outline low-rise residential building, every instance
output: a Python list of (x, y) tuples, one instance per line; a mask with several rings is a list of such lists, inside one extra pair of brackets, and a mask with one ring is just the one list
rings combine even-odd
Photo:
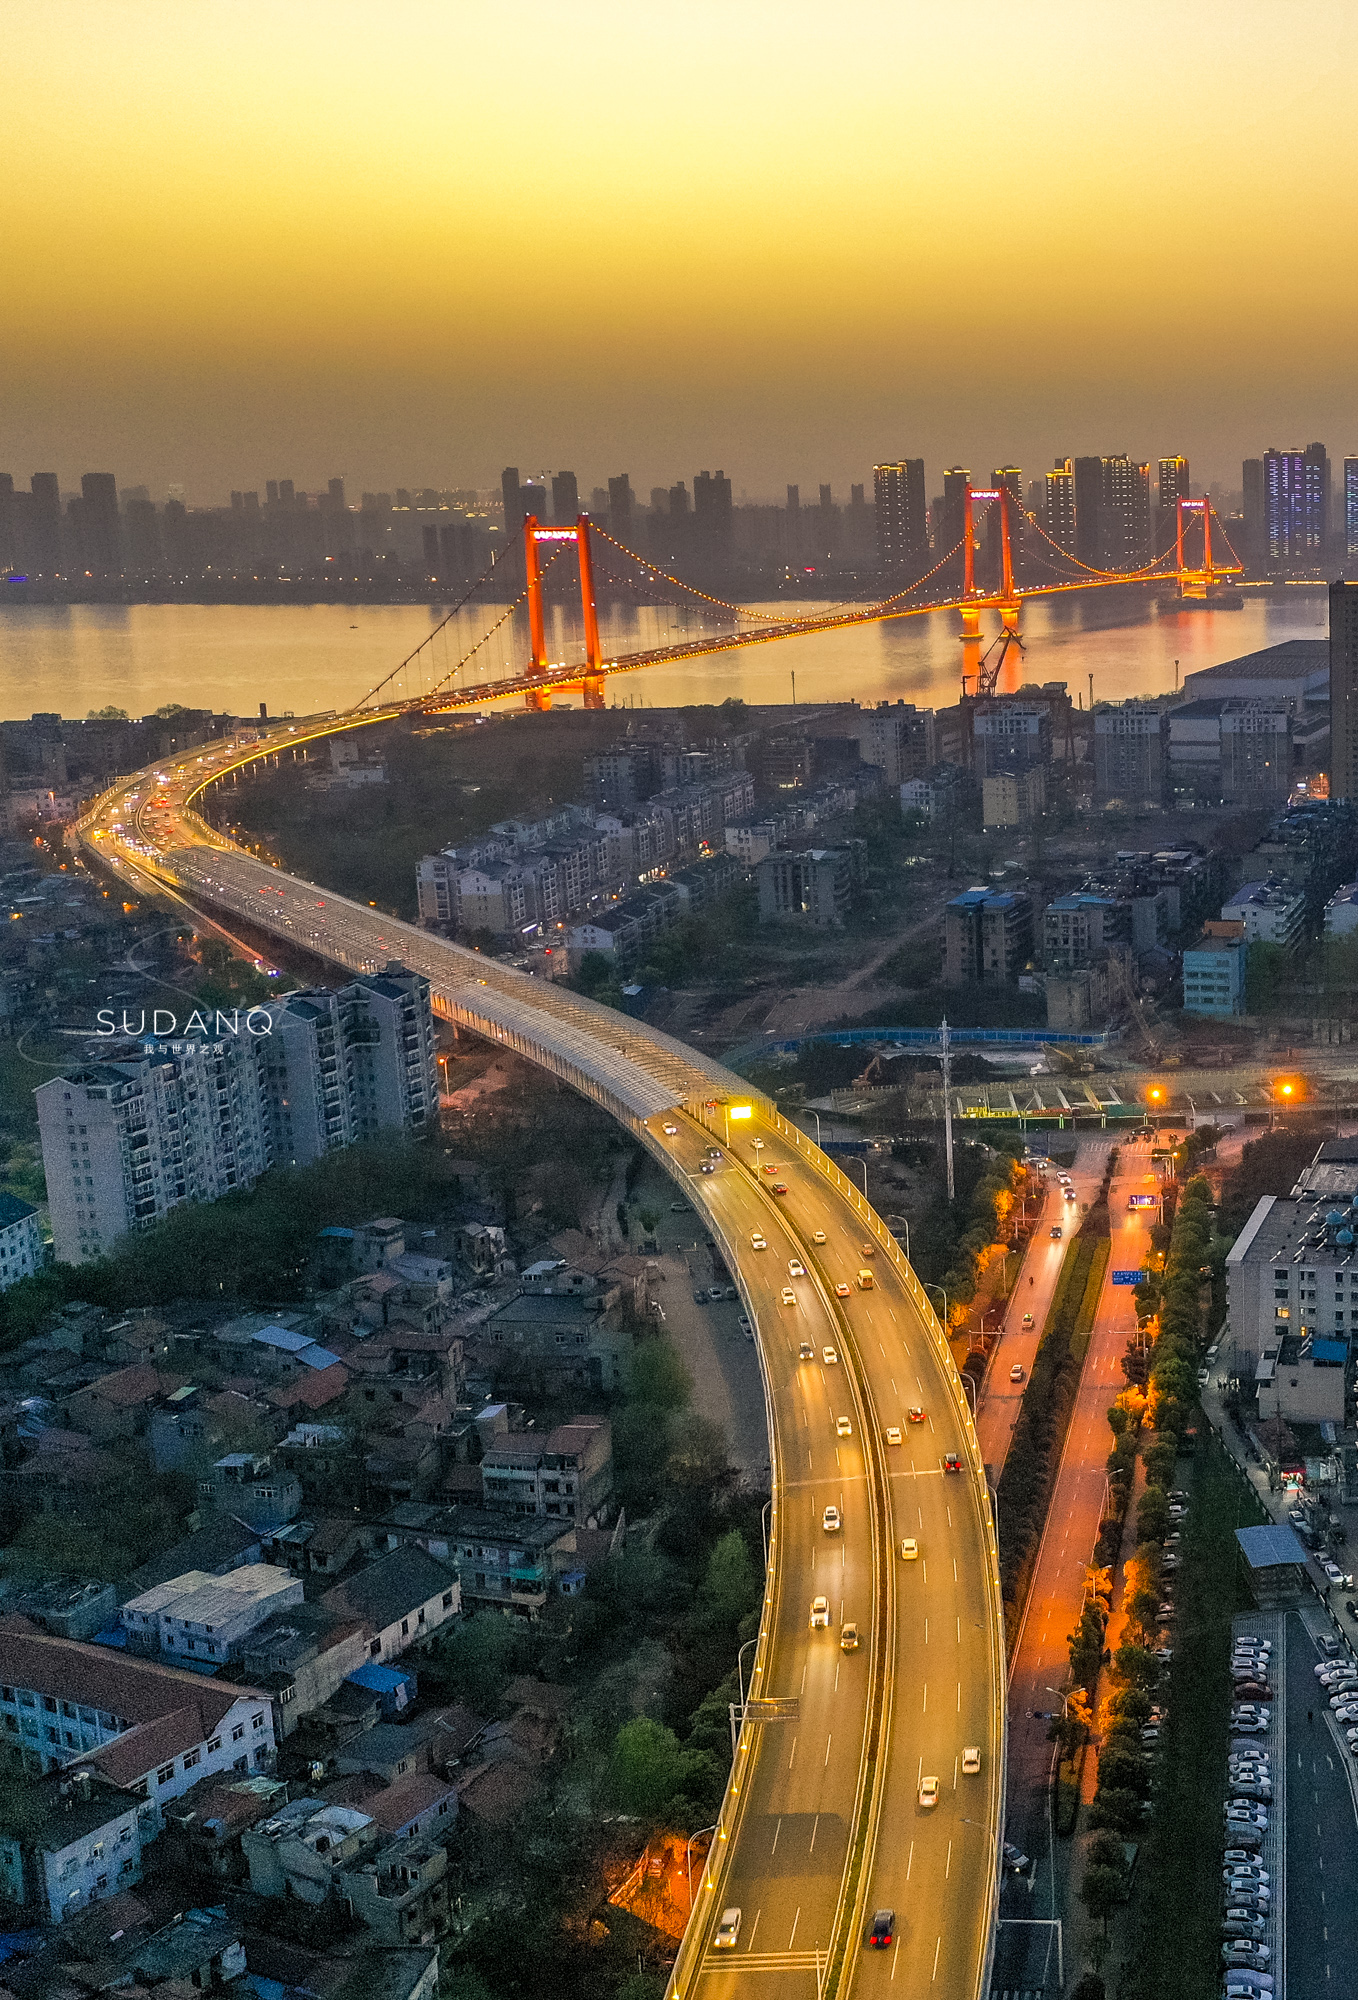
[(243, 1831), (241, 1843), (253, 1892), (269, 1898), (292, 1898), (312, 1906), (321, 1905), (338, 1886), (344, 1870), (377, 1848), (382, 1842), (381, 1830), (370, 1815), (350, 1806), (329, 1803), (313, 1796), (292, 1801), (275, 1815)]
[(130, 1654), (174, 1656), (176, 1663), (210, 1661), (219, 1664), (238, 1656), (248, 1635), (279, 1611), (302, 1602), (303, 1584), (283, 1570), (261, 1563), (230, 1571), (222, 1577), (195, 1570), (163, 1583), (125, 1602), (118, 1615)]
[(1345, 1387), (1349, 1351), (1347, 1339), (1286, 1335), (1274, 1346), (1264, 1348), (1257, 1361), (1254, 1381), (1260, 1417), (1317, 1425), (1328, 1422), (1342, 1428), (1345, 1416)]
[(1027, 826), (1046, 811), (1046, 777), (1043, 765), (1036, 764), (1025, 768), (987, 773), (982, 780), (982, 822), (985, 829)]
[(1042, 919), (1043, 959), (1049, 971), (1070, 972), (1088, 964), (1098, 952), (1127, 936), (1127, 908), (1118, 898), (1090, 891), (1079, 891), (1053, 898), (1044, 909)]
[(487, 1505), (506, 1513), (557, 1517), (594, 1527), (609, 1507), (613, 1490), (611, 1428), (606, 1418), (591, 1415), (573, 1418), (544, 1436), (510, 1433), (498, 1438), (482, 1459), (482, 1486)]
[(460, 1608), (458, 1574), (421, 1547), (397, 1547), (329, 1590), (319, 1602), (328, 1610), (364, 1620), (370, 1629), (369, 1657), (389, 1662), (457, 1616)]
[(816, 848), (768, 854), (757, 866), (760, 921), (799, 922), (818, 928), (841, 928), (852, 902), (858, 871), (858, 858), (855, 849), (847, 848)]
[(229, 1684), (153, 1662), (128, 1658), (106, 1647), (65, 1640), (33, 1629), (23, 1619), (0, 1619), (0, 1758), (36, 1776), (77, 1763), (159, 1804), (215, 1773), (271, 1771), (276, 1751), (268, 1695), (248, 1685)]
[(304, 1720), (331, 1697), (353, 1671), (369, 1659), (373, 1633), (365, 1618), (333, 1610), (321, 1604), (296, 1603), (253, 1632), (240, 1649), (243, 1669), (271, 1698), (276, 1739), (288, 1738)]
[(458, 1571), (462, 1603), (468, 1615), (488, 1608), (526, 1619), (536, 1619), (546, 1607), (550, 1594), (579, 1567), (576, 1534), (570, 1522), (544, 1515), (511, 1515), (489, 1508), (409, 1505), (394, 1508), (383, 1524), (393, 1542), (417, 1545)]
[(1349, 882), (1336, 889), (1326, 903), (1324, 915), (1324, 934), (1327, 939), (1337, 939), (1351, 935), (1358, 930), (1358, 882)]
[(201, 1499), (257, 1529), (275, 1528), (298, 1517), (302, 1503), (302, 1488), (297, 1476), (283, 1468), (276, 1468), (269, 1454), (241, 1452), (227, 1455), (215, 1462), (207, 1479), (199, 1483)]
[(1239, 922), (1244, 924), (1244, 937), (1248, 943), (1262, 942), (1293, 950), (1301, 943), (1305, 931), (1306, 899), (1301, 892), (1271, 880), (1245, 883), (1223, 904), (1221, 915), (1223, 922)]
[(276, 1813), (287, 1800), (287, 1783), (276, 1778), (261, 1776), (223, 1781), (210, 1779), (192, 1788), (164, 1810), (162, 1838), (169, 1862), (214, 1884), (241, 1882), (247, 1870), (240, 1842), (245, 1829)]
[(1033, 950), (1033, 922), (1031, 900), (1023, 891), (997, 891), (977, 886), (952, 899), (945, 908), (945, 984), (956, 985), (970, 983), (1013, 984)]
[(1240, 925), (1223, 924), (1210, 926), (1194, 945), (1184, 950), (1182, 963), (1183, 1003), (1186, 1012), (1218, 1019), (1237, 1019), (1245, 1012), (1245, 977), (1248, 948)]
[[(1343, 1196), (1308, 1191), (1300, 1196), (1262, 1196), (1226, 1258), (1228, 1333), (1233, 1359), (1241, 1374), (1252, 1375), (1259, 1358), (1269, 1349), (1280, 1355), (1284, 1340), (1350, 1342), (1358, 1322), (1358, 1206)], [(1330, 1366), (1327, 1353), (1320, 1365)]]
[(143, 1851), (156, 1837), (159, 1825), (155, 1805), (89, 1771), (70, 1776), (53, 1773), (25, 1787), (23, 1831), (0, 1828), (0, 1897), (43, 1923), (60, 1924), (76, 1912), (136, 1885), (142, 1878)]
[(584, 1295), (525, 1291), (491, 1312), (472, 1337), (472, 1350), (481, 1364), (489, 1369), (503, 1393), (549, 1396), (581, 1388), (620, 1388), (633, 1344), (632, 1334), (605, 1305), (605, 1294)]
[(449, 1913), (446, 1848), (436, 1832), (394, 1841), (344, 1871), (337, 1886), (350, 1914), (364, 1923), (379, 1942), (390, 1947), (431, 1943), (447, 1929)]
[(44, 1254), (38, 1212), (32, 1205), (10, 1193), (0, 1193), (0, 1291), (23, 1279), (32, 1276), (43, 1266)]

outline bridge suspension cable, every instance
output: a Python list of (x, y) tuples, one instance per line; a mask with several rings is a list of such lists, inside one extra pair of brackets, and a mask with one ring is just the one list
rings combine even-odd
[(470, 602), (477, 592), (493, 575), (498, 565), (495, 559), (488, 566), (458, 601), (403, 660), (360, 698), (346, 713), (353, 713), (367, 706), (377, 694), (397, 680), (404, 671), (426, 647), (430, 647), (433, 642)]

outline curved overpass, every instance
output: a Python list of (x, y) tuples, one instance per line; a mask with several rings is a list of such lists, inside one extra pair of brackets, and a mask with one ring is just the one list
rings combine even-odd
[[(601, 1105), (667, 1168), (723, 1248), (757, 1332), (773, 1468), (770, 1556), (761, 1623), (730, 1783), (670, 1987), (675, 1995), (819, 1995), (881, 1992), (908, 2000), (976, 2000), (988, 1991), (1003, 1810), (1005, 1657), (993, 1520), (974, 1428), (940, 1326), (912, 1270), (872, 1209), (824, 1154), (730, 1072), (669, 1036), (254, 860), (211, 831), (192, 801), (227, 772), (352, 723), (338, 718), (120, 781), (77, 825), (86, 848), (128, 883), (239, 919), (352, 971), (374, 971), (394, 957), (429, 979), (435, 1012), (514, 1049)], [(896, 1910), (896, 1942), (880, 1955), (861, 1947), (871, 1911)], [(718, 1916), (733, 1904), (743, 1913), (734, 1951), (711, 1948)], [(830, 1628), (811, 1628), (811, 1600), (828, 1599)], [(919, 1804), (923, 1777), (939, 1779), (938, 1804)], [(979, 1775), (960, 1771), (967, 1745), (981, 1750)], [(859, 1649), (840, 1649), (847, 1622), (858, 1625)], [(841, 1530), (824, 1530), (825, 1507), (839, 1508)], [(920, 1553), (907, 1562), (898, 1551), (908, 1536)], [(730, 1123), (732, 1100), (751, 1114)]]

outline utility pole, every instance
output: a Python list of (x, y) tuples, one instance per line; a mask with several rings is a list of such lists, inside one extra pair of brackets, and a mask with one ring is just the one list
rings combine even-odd
[(950, 1201), (954, 1199), (955, 1188), (953, 1137), (950, 1092), (950, 1046), (948, 1025), (945, 1016), (941, 1023), (941, 1054), (944, 1106), (947, 1193)]

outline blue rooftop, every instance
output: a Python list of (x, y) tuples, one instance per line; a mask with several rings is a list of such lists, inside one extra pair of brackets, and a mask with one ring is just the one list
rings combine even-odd
[(1307, 1553), (1290, 1526), (1271, 1525), (1236, 1529), (1235, 1534), (1248, 1565), (1253, 1571), (1291, 1565), (1305, 1565)]

